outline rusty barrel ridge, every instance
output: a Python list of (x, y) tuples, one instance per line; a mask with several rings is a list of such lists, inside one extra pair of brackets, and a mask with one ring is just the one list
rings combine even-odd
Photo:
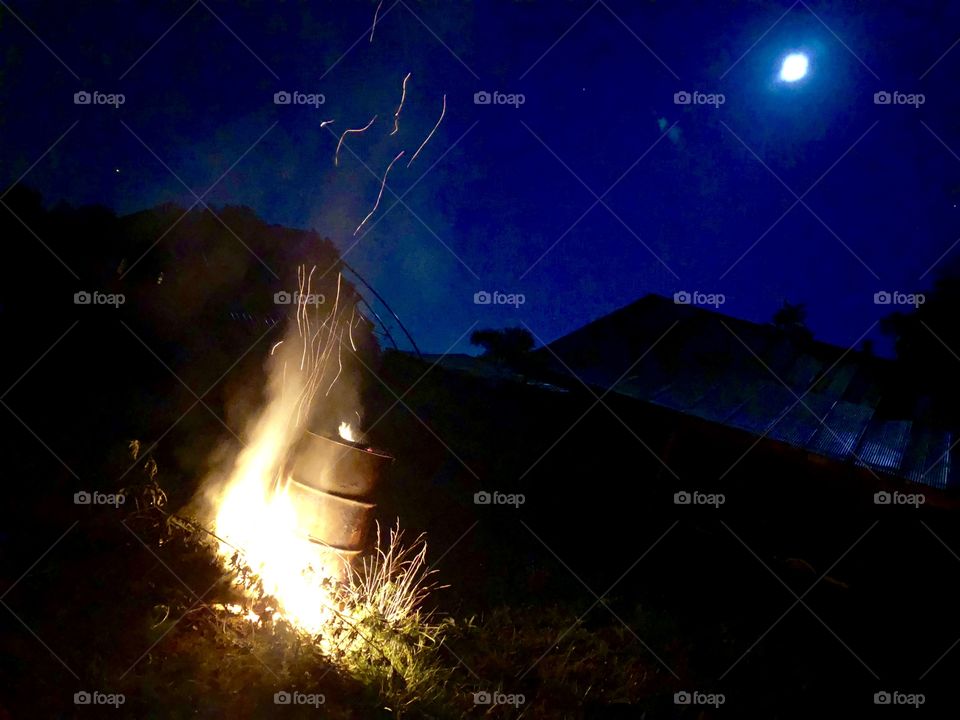
[(392, 456), (365, 446), (316, 434), (308, 431), (295, 448), (288, 473), (290, 495), (296, 506), (302, 529), (307, 532), (311, 540), (332, 550), (345, 560), (350, 561), (362, 550), (373, 520), (375, 505), (375, 492), (383, 471), (393, 460)]

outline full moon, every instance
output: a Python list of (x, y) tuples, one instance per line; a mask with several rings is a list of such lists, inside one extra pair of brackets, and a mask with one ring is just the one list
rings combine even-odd
[(790, 53), (783, 61), (779, 76), (782, 81), (789, 82), (794, 82), (799, 80), (807, 74), (808, 66), (808, 59), (806, 55), (799, 53)]

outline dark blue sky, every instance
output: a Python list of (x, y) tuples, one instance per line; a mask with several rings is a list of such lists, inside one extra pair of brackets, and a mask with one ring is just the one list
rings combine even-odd
[[(444, 352), (471, 327), (527, 323), (546, 342), (649, 292), (671, 295), (680, 290), (725, 294), (724, 313), (765, 322), (783, 300), (807, 303), (809, 325), (819, 339), (849, 346), (892, 307), (873, 304), (877, 290), (922, 291), (952, 262), (960, 223), (960, 134), (956, 82), (960, 58), (960, 5), (945, 2), (869, 3), (426, 2), (384, 0), (372, 43), (367, 38), (377, 2), (44, 3), (13, 1), (0, 14), (1, 71), (0, 166), (5, 187), (22, 175), (72, 125), (70, 132), (23, 178), (52, 202), (103, 203), (123, 213), (170, 201), (188, 206), (195, 200), (171, 171), (199, 195), (227, 172), (205, 199), (209, 204), (247, 204), (271, 222), (316, 229), (331, 238), (394, 306), (425, 350)], [(776, 81), (781, 59), (795, 49), (809, 54), (810, 74), (792, 86)], [(379, 209), (357, 245), (352, 231), (373, 206), (384, 169), (401, 149)], [(73, 94), (81, 89), (126, 95), (122, 108), (74, 105)], [(474, 304), (477, 290), (525, 294), (520, 309)], [(276, 90), (325, 94), (322, 107), (274, 105)], [(375, 113), (379, 117), (367, 133), (350, 137), (339, 168), (332, 164), (337, 137), (344, 129), (364, 126)], [(522, 106), (474, 104), (478, 90), (524, 94)], [(878, 91), (924, 94), (923, 106), (874, 104)], [(723, 105), (677, 105), (678, 91), (724, 94)], [(440, 116), (443, 94), (448, 104), (442, 125), (411, 167), (405, 164)], [(404, 74), (412, 73), (397, 135), (389, 136)], [(464, 337), (453, 350), (471, 350)]]

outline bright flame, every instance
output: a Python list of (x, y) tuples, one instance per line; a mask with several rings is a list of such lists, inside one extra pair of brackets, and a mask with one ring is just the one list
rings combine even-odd
[(349, 442), (354, 443), (358, 442), (358, 438), (354, 432), (350, 423), (345, 422), (341, 422), (338, 429), (338, 432), (341, 438)]
[(294, 625), (317, 635), (332, 616), (332, 599), (323, 586), (323, 579), (340, 576), (339, 568), (325, 567), (318, 547), (298, 532), (297, 512), (286, 488), (269, 490), (263, 480), (264, 475), (258, 475), (254, 463), (241, 479), (230, 487), (222, 500), (216, 520), (216, 533), (227, 542), (221, 544), (221, 555), (230, 559), (240, 548), (244, 564), (260, 577), (265, 593), (274, 596), (281, 606), (283, 616)]
[[(310, 406), (322, 388), (327, 387), (326, 398), (343, 371), (340, 353), (347, 329), (339, 325), (350, 305), (340, 302), (341, 281), (338, 276), (336, 300), (325, 319), (316, 305), (297, 304), (296, 333), (291, 328), (286, 339), (271, 348), (268, 400), (251, 429), (249, 442), (241, 451), (215, 497), (209, 497), (215, 504), (214, 532), (220, 541), (219, 552), (226, 566), (238, 571), (235, 582), (250, 599), (263, 597), (260, 592), (276, 600), (274, 607), (252, 609), (235, 605), (223, 605), (221, 611), (254, 623), (283, 619), (313, 636), (324, 652), (343, 651), (337, 643), (342, 630), (375, 610), (391, 623), (415, 610), (430, 588), (425, 581), (431, 573), (424, 563), (426, 545), (420, 537), (412, 550), (399, 548), (400, 531), (391, 531), (389, 549), (376, 548), (373, 558), (365, 558), (361, 570), (352, 568), (339, 553), (309, 540), (306, 529), (316, 527), (315, 507), (308, 503), (298, 503), (290, 492), (291, 478), (288, 471), (291, 455), (316, 412)], [(300, 295), (310, 296), (314, 269), (298, 268)], [(348, 422), (340, 422), (339, 437), (354, 443), (362, 437)], [(337, 365), (331, 360), (336, 351)]]
[[(295, 325), (291, 322), (287, 336), (270, 349), (269, 400), (256, 419), (248, 445), (241, 451), (215, 502), (215, 532), (221, 541), (219, 552), (229, 566), (237, 554), (237, 566), (250, 570), (239, 574), (237, 581), (250, 596), (258, 578), (264, 592), (277, 600), (279, 607), (270, 609), (264, 616), (277, 618), (276, 612), (299, 628), (316, 636), (334, 616), (338, 606), (332, 595), (339, 583), (347, 580), (351, 570), (339, 556), (308, 540), (305, 528), (313, 527), (315, 518), (304, 516), (313, 509), (295, 502), (288, 492), (289, 482), (284, 466), (314, 413), (311, 406), (321, 387), (327, 387), (327, 395), (342, 373), (340, 353), (344, 331), (340, 324), (348, 306), (341, 302), (342, 277), (338, 276), (336, 297), (329, 312), (322, 316), (319, 304), (297, 303)], [(312, 297), (314, 267), (298, 266), (299, 297)], [(259, 621), (259, 614), (250, 612), (244, 616), (254, 622)], [(332, 361), (334, 351), (338, 354), (336, 367)]]
[[(248, 444), (238, 456), (224, 489), (216, 501), (215, 532), (221, 540), (220, 554), (228, 563), (238, 551), (240, 564), (259, 576), (264, 592), (277, 600), (282, 617), (304, 631), (317, 635), (332, 618), (336, 607), (330, 591), (330, 581), (344, 581), (349, 568), (335, 556), (309, 540), (302, 529), (310, 526), (310, 518), (301, 517), (308, 509), (297, 504), (288, 491), (289, 483), (283, 468), (304, 428), (296, 420), (300, 405), (312, 380), (306, 373), (289, 373), (283, 378), (272, 377), (272, 398), (256, 421)], [(290, 342), (275, 348), (275, 362), (292, 364), (300, 361), (300, 349)], [(237, 578), (238, 586), (247, 583), (247, 577)], [(274, 384), (285, 380), (282, 393)], [(245, 616), (252, 621), (255, 613)]]
[(243, 606), (239, 604), (226, 604), (216, 603), (211, 606), (215, 610), (228, 613), (232, 615), (238, 616), (242, 615), (244, 619), (255, 624), (260, 621), (260, 616), (255, 613), (251, 610), (244, 610)]

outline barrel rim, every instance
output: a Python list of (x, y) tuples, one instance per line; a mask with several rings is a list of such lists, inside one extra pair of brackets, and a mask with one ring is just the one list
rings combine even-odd
[(345, 441), (341, 438), (335, 438), (325, 435), (323, 435), (307, 430), (305, 434), (310, 437), (319, 439), (368, 455), (373, 455), (380, 458), (393, 461), (395, 457), (383, 451), (376, 449), (371, 446), (352, 443)]

